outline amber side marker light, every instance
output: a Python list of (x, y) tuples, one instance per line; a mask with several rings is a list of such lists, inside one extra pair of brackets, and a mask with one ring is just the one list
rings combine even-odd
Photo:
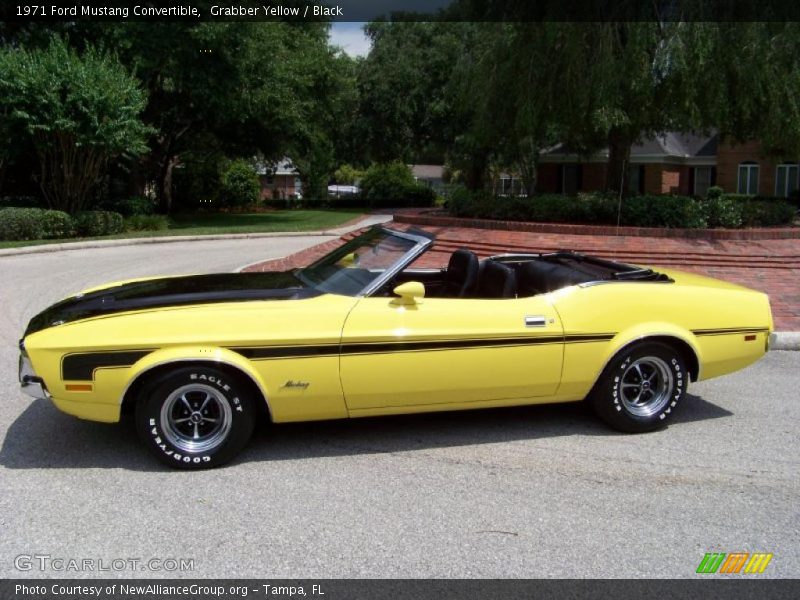
[(755, 341), (757, 338), (758, 337), (754, 334), (750, 334), (744, 336), (745, 341)]
[(67, 391), (92, 391), (92, 384), (66, 384), (65, 387)]

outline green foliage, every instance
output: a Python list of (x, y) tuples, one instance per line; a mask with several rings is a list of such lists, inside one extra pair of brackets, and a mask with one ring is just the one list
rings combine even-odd
[(142, 215), (152, 215), (156, 209), (156, 204), (153, 200), (144, 196), (131, 196), (131, 197), (113, 200), (103, 203), (102, 208), (119, 213), (126, 217)]
[(475, 32), (481, 27), (491, 25), (462, 22), (437, 23), (427, 22), (371, 22), (365, 29), (373, 48), (358, 68), (357, 87), (359, 95), (358, 117), (356, 134), (361, 146), (367, 149), (365, 159), (385, 162), (394, 159), (413, 161), (424, 152), (442, 155), (455, 136), (463, 131), (463, 124), (451, 85), (455, 65), (461, 56), (469, 52)]
[(679, 228), (705, 228), (708, 224), (702, 206), (692, 198), (683, 196), (653, 195), (644, 195), (625, 198), (622, 203), (622, 209), (620, 223), (627, 226)]
[(10, 241), (42, 239), (44, 232), (41, 220), (41, 210), (34, 208), (7, 208), (0, 210), (0, 240)]
[[(622, 199), (620, 225), (639, 227), (694, 228), (719, 227), (729, 228), (750, 227), (766, 227), (790, 224), (795, 216), (795, 208), (783, 199), (751, 197), (729, 194), (702, 200), (680, 196), (658, 195), (643, 195)], [(459, 187), (450, 196), (447, 205), (450, 214), (457, 217), (539, 222), (596, 224), (613, 225), (617, 223), (618, 197), (600, 193), (580, 194), (576, 197), (557, 194), (541, 194), (530, 198), (520, 197), (494, 197), (487, 192), (471, 192)]]
[(736, 228), (741, 227), (743, 222), (742, 207), (742, 203), (728, 196), (721, 194), (716, 194), (719, 189), (721, 193), (721, 188), (710, 188), (706, 200), (702, 203), (706, 216), (709, 228)]
[(220, 199), (223, 205), (240, 207), (256, 204), (260, 197), (260, 184), (258, 176), (250, 163), (241, 159), (232, 162), (224, 172), (222, 178), (222, 184), (220, 192)]
[(742, 201), (741, 208), (742, 222), (745, 227), (765, 227), (792, 224), (796, 213), (796, 208), (783, 199), (773, 198), (750, 197)]
[(13, 208), (0, 209), (0, 240), (26, 240), (67, 238), (75, 235), (75, 224), (72, 218), (65, 212), (35, 208)]
[(390, 163), (375, 163), (368, 168), (361, 181), (361, 193), (363, 197), (370, 200), (394, 198), (400, 195), (404, 189), (412, 186), (416, 183), (409, 167), (401, 162), (394, 162)]
[(76, 232), (76, 226), (73, 218), (65, 212), (56, 210), (40, 210), (40, 221), (42, 229), (42, 239), (56, 239), (73, 237)]
[(119, 233), (123, 231), (124, 223), (122, 215), (118, 213), (110, 211), (85, 211), (77, 214), (74, 218), (77, 233), (81, 236), (90, 237), (108, 235)]
[(706, 200), (712, 200), (721, 197), (724, 193), (723, 187), (718, 186), (712, 186), (708, 188), (706, 195)]
[(135, 214), (124, 219), (124, 231), (160, 231), (168, 229), (169, 225), (169, 220), (165, 215), (147, 214)]
[(145, 105), (145, 95), (134, 78), (130, 77), (117, 60), (90, 47), (81, 56), (58, 38), (54, 38), (45, 50), (9, 50), (4, 60), (6, 70), (0, 78), (0, 96), (12, 122), (30, 137), (38, 155), (40, 167), (39, 183), (49, 205), (72, 213), (79, 210), (93, 200), (93, 193), (101, 185), (109, 160), (122, 154), (137, 154), (145, 150), (144, 140), (148, 131), (138, 117)]
[(354, 185), (364, 177), (365, 171), (356, 168), (349, 164), (342, 164), (334, 173), (334, 179), (338, 185)]
[(435, 194), (433, 190), (422, 184), (416, 182), (409, 167), (401, 162), (394, 162), (390, 163), (375, 163), (368, 168), (361, 181), (361, 197), (370, 206), (431, 206), (435, 200)]

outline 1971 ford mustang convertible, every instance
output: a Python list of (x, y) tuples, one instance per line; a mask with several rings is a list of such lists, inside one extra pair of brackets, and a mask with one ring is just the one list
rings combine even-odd
[(688, 383), (729, 373), (755, 362), (767, 351), (773, 325), (768, 298), (763, 293), (693, 274), (628, 265), (569, 252), (500, 255), (480, 260), (466, 248), (453, 252), (446, 269), (416, 269), (409, 266), (434, 243), (431, 235), (377, 227), (361, 234), (306, 268), (285, 272), (198, 275), (126, 281), (86, 290), (47, 308), (31, 320), (20, 343), (19, 377), (24, 390), (37, 398), (50, 398), (61, 411), (86, 419), (116, 423), (123, 413), (133, 412), (141, 438), (160, 460), (180, 468), (216, 467), (235, 456), (248, 441), (260, 411), (276, 422), (300, 421), (587, 400), (600, 417), (614, 429), (643, 433), (666, 425), (681, 407)]

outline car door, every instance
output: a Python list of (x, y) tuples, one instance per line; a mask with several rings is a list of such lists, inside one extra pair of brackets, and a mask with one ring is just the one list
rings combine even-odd
[(340, 370), (348, 411), (391, 412), (444, 404), (458, 404), (533, 398), (554, 395), (560, 381), (563, 352), (563, 330), (557, 314), (546, 296), (514, 299), (468, 299), (424, 298), (418, 303), (403, 305), (397, 298), (369, 297), (360, 299), (346, 319), (342, 335)]

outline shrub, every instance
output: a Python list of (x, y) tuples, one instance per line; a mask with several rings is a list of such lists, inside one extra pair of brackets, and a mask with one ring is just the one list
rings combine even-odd
[(368, 168), (361, 181), (361, 195), (368, 200), (388, 200), (396, 198), (403, 190), (416, 184), (411, 171), (408, 166), (400, 162), (376, 163)]
[(788, 202), (782, 199), (773, 199), (754, 197), (741, 201), (741, 208), (742, 222), (745, 227), (765, 227), (792, 224), (797, 210)]
[(710, 200), (721, 197), (724, 193), (724, 189), (719, 186), (712, 186), (707, 189), (706, 195), (706, 199)]
[(124, 221), (124, 227), (125, 231), (159, 231), (166, 230), (169, 225), (169, 221), (167, 217), (163, 215), (149, 215), (139, 214), (128, 217)]
[(8, 208), (0, 210), (0, 239), (10, 241), (34, 240), (43, 238), (44, 230), (42, 226), (41, 215), (41, 210), (34, 208)]
[(220, 198), (223, 204), (229, 206), (244, 206), (256, 204), (260, 197), (260, 184), (258, 176), (253, 167), (246, 160), (240, 159), (231, 163), (223, 174)]
[(415, 181), (409, 167), (401, 162), (379, 163), (371, 165), (362, 178), (360, 186), (361, 190), (362, 206), (377, 207), (425, 207), (432, 206), (436, 199), (436, 194), (431, 188)]
[(742, 213), (742, 203), (727, 196), (714, 194), (713, 196), (709, 193), (706, 200), (702, 203), (706, 216), (709, 227), (736, 228), (741, 227), (743, 222)]
[(123, 228), (123, 218), (121, 214), (110, 211), (86, 211), (77, 214), (74, 218), (76, 230), (79, 235), (88, 237), (108, 235), (122, 232)]
[(75, 235), (75, 222), (67, 213), (55, 210), (40, 210), (40, 220), (42, 228), (42, 238), (47, 239), (55, 239), (71, 237)]
[(334, 173), (334, 180), (341, 185), (353, 185), (364, 176), (365, 172), (354, 167), (348, 164), (342, 164)]
[(133, 196), (126, 198), (113, 200), (103, 204), (104, 209), (119, 213), (125, 217), (129, 217), (137, 215), (151, 215), (155, 213), (156, 207), (155, 201), (149, 198), (142, 196)]

